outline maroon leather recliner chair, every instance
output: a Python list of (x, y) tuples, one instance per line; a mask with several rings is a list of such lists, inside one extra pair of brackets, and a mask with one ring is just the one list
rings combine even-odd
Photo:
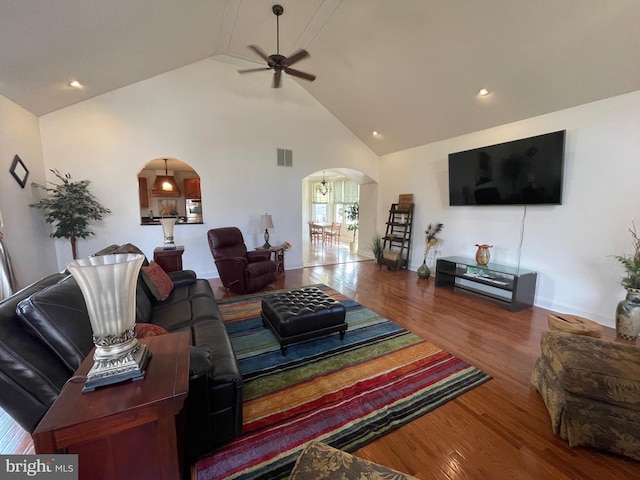
[(261, 250), (247, 251), (241, 231), (235, 227), (223, 227), (209, 230), (207, 234), (210, 248), (221, 280), (224, 286), (235, 293), (242, 294), (254, 292), (260, 290), (276, 280), (276, 264), (271, 259), (271, 253), (267, 250)]

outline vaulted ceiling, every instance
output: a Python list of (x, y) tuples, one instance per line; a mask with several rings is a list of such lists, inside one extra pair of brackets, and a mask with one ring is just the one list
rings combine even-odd
[[(285, 10), (280, 19), (280, 52), (286, 56), (303, 47), (311, 54), (294, 67), (318, 75), (313, 83), (284, 76), (282, 89), (295, 80), (378, 154), (389, 153), (640, 89), (640, 0), (547, 0), (525, 1), (503, 0), (278, 0)], [(260, 66), (260, 59), (246, 46), (254, 43), (270, 54), (276, 51), (276, 18), (270, 9), (275, 0), (1, 0), (0, 5), (0, 94), (39, 116), (83, 100), (212, 56), (240, 67)], [(264, 89), (271, 88), (271, 73), (261, 72), (250, 75), (264, 75)], [(77, 78), (85, 87), (73, 90), (67, 84)], [(482, 97), (476, 92), (487, 87), (489, 95)]]

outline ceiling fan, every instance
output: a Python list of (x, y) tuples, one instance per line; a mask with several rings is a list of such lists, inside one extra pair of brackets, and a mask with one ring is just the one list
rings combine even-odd
[(268, 70), (274, 69), (274, 74), (272, 88), (279, 88), (281, 84), (281, 78), (283, 70), (287, 74), (310, 81), (314, 81), (317, 76), (291, 68), (292, 65), (310, 55), (306, 50), (301, 49), (288, 57), (279, 54), (279, 18), (282, 14), (284, 10), (281, 5), (275, 4), (271, 9), (276, 16), (277, 26), (277, 50), (276, 54), (268, 55), (256, 45), (249, 45), (248, 48), (252, 50), (264, 60), (267, 62), (268, 67), (264, 67), (239, 70), (238, 73), (244, 73)]

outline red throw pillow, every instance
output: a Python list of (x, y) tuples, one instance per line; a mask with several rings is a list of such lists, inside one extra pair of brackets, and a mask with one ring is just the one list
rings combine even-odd
[(160, 301), (164, 301), (169, 296), (175, 286), (167, 274), (157, 263), (152, 261), (148, 266), (144, 266), (141, 268), (141, 272), (143, 279), (156, 299)]
[(163, 328), (157, 325), (149, 323), (136, 323), (135, 328), (136, 338), (143, 338), (157, 336), (162, 335), (170, 333)]

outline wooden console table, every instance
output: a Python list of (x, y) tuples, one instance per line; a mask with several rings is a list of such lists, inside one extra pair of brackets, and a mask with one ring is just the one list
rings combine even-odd
[(166, 250), (162, 247), (158, 247), (154, 249), (154, 261), (161, 266), (164, 271), (167, 272), (181, 271), (183, 269), (182, 262), (182, 256), (184, 252), (184, 246), (176, 246), (176, 249)]
[(475, 259), (454, 256), (438, 258), (436, 264), (436, 287), (447, 286), (452, 286), (478, 294), (508, 304), (510, 311), (517, 311), (532, 307), (534, 300), (537, 277), (537, 273), (531, 270), (496, 264), (491, 262), (487, 265), (478, 265)]
[(98, 388), (94, 392), (81, 393), (86, 374), (93, 364), (93, 351), (83, 362), (73, 377), (83, 376), (67, 383), (32, 435), (37, 454), (78, 454), (79, 479), (121, 480), (147, 478), (173, 480), (181, 478), (182, 472), (183, 426), (176, 417), (181, 411), (188, 392), (190, 332), (181, 332), (142, 339), (152, 353), (144, 379), (136, 382), (129, 381)]

